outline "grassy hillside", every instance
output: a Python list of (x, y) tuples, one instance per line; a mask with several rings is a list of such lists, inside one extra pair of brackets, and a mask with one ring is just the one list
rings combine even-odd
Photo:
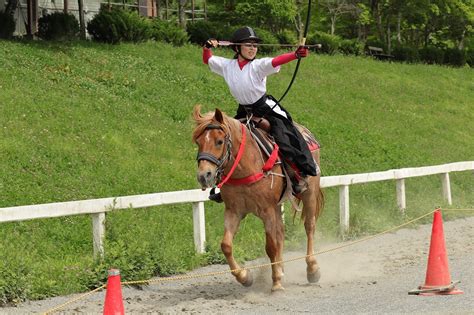
[[(222, 79), (202, 65), (200, 48), (192, 46), (178, 48), (156, 43), (110, 46), (91, 43), (60, 44), (0, 41), (0, 52), (4, 57), (0, 63), (0, 207), (191, 189), (196, 188), (195, 171), (196, 148), (190, 141), (193, 126), (190, 117), (193, 106), (199, 102), (207, 111), (218, 107), (232, 115), (237, 108)], [(311, 55), (303, 61), (296, 81), (283, 103), (296, 120), (310, 128), (322, 143), (322, 168), (323, 176), (432, 165), (474, 159), (474, 71), (468, 68), (456, 69), (443, 67), (379, 62), (364, 58)], [(123, 211), (107, 215), (106, 259), (102, 261), (93, 261), (90, 217), (82, 216), (0, 224), (0, 253), (4, 259), (0, 260), (0, 304), (86, 290), (104, 281), (106, 269), (112, 266), (120, 268), (125, 279), (145, 279), (155, 274), (172, 274), (203, 264), (224, 261), (218, 245), (223, 231), (222, 206), (206, 203), (208, 255), (194, 254), (190, 205)], [(351, 187), (351, 236), (379, 231), (403, 221), (396, 208), (394, 183), (387, 182)], [(413, 217), (444, 204), (440, 193), (441, 185), (438, 176), (407, 180), (408, 218)], [(243, 260), (264, 254), (262, 224), (253, 218), (246, 218), (236, 239), (236, 255)], [(474, 180), (471, 172), (451, 173), (453, 197), (456, 206), (474, 207)], [(317, 227), (322, 238), (336, 236), (338, 229), (338, 189), (326, 189), (327, 206)], [(268, 79), (269, 92), (278, 97), (284, 92), (294, 70), (292, 63), (283, 67), (281, 73)], [(297, 246), (304, 241), (302, 226), (287, 220), (287, 245)], [(217, 54), (231, 56), (229, 50), (217, 50)]]

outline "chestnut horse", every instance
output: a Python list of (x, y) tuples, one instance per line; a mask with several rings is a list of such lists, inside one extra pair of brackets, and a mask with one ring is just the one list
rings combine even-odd
[[(272, 263), (272, 278), (273, 282), (272, 291), (284, 290), (281, 282), (283, 273), (282, 256), (284, 237), (284, 225), (281, 211), (280, 200), (285, 190), (286, 185), (281, 163), (272, 164), (268, 170), (261, 172), (266, 162), (256, 142), (251, 136), (249, 130), (239, 121), (224, 114), (219, 109), (201, 115), (201, 108), (198, 104), (194, 109), (193, 115), (196, 125), (193, 135), (193, 141), (199, 146), (197, 179), (203, 190), (218, 185), (225, 205), (224, 217), (225, 221), (224, 234), (221, 244), (221, 248), (232, 272), (238, 282), (245, 286), (251, 286), (253, 281), (250, 270), (242, 269), (234, 258), (232, 250), (232, 242), (241, 221), (247, 214), (252, 213), (261, 219), (264, 225), (266, 238), (266, 252)], [(320, 187), (320, 176), (309, 177), (307, 190), (301, 193), (298, 197), (303, 203), (302, 215), (307, 237), (307, 253), (306, 260), (308, 281), (312, 283), (317, 282), (320, 277), (319, 266), (314, 256), (313, 243), (313, 237), (317, 220), (323, 206), (323, 196)], [(319, 166), (319, 149), (311, 153)]]

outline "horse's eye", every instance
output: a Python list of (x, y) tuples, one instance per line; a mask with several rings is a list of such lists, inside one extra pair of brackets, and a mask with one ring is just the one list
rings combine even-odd
[(224, 142), (223, 140), (219, 140), (216, 142), (217, 146), (221, 146)]

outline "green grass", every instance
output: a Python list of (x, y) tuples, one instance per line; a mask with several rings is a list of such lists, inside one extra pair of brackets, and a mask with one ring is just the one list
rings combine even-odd
[[(201, 103), (206, 111), (218, 107), (230, 114), (234, 113), (236, 105), (221, 78), (213, 74), (202, 64), (200, 48), (192, 46), (177, 48), (158, 43), (105, 45), (86, 42), (65, 44), (0, 41), (0, 113), (0, 207), (45, 203), (191, 189), (197, 188), (195, 177), (196, 149), (190, 139), (193, 126), (190, 116), (194, 104)], [(446, 67), (389, 63), (354, 57), (311, 55), (303, 60), (295, 83), (283, 103), (297, 121), (309, 127), (322, 143), (322, 168), (324, 176), (379, 171), (473, 160), (474, 146), (474, 73), (470, 68), (455, 69)], [(223, 225), (222, 205), (206, 203), (207, 254), (198, 255), (194, 252), (191, 204), (118, 211), (107, 215), (105, 260), (95, 261), (92, 255), (91, 219), (88, 215), (0, 224), (0, 304), (84, 291), (103, 283), (108, 267), (119, 267), (125, 280), (147, 279), (153, 275), (170, 275), (210, 263), (225, 262), (220, 250)], [(396, 206), (395, 182), (384, 182), (350, 186), (351, 214), (349, 237), (379, 232), (445, 204), (441, 196), (441, 182), (438, 176), (407, 179), (407, 210), (405, 216), (400, 215)], [(235, 252), (240, 261), (264, 255), (264, 233), (261, 222), (252, 216), (243, 221), (235, 242)], [(326, 189), (326, 207), (318, 223), (318, 238), (335, 238), (339, 234), (338, 189)], [(451, 173), (453, 199), (456, 207), (474, 207), (474, 179), (471, 172)], [(268, 79), (269, 92), (278, 98), (286, 89), (295, 67), (291, 64), (282, 67), (282, 72)], [(287, 248), (298, 248), (304, 241), (304, 230), (297, 218), (294, 225), (287, 211)], [(444, 213), (446, 219), (460, 216), (455, 213)], [(232, 55), (230, 51), (220, 50), (216, 54)]]

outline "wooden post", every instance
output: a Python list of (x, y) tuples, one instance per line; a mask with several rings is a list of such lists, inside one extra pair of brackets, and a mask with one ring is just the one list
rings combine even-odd
[(349, 208), (349, 187), (348, 185), (344, 185), (339, 187), (339, 194), (340, 216), (340, 229), (342, 235), (346, 234), (349, 229), (349, 221), (350, 217)]
[(204, 18), (207, 22), (207, 7), (206, 0), (204, 0)]
[(98, 258), (102, 258), (104, 255), (104, 250), (103, 243), (105, 235), (105, 214), (103, 211), (102, 213), (98, 213), (92, 214), (93, 232), (93, 241), (94, 257)]
[(169, 19), (168, 12), (169, 7), (168, 4), (168, 0), (166, 0), (165, 5), (166, 6), (165, 11), (165, 20), (169, 21), (167, 20)]
[(193, 204), (193, 216), (194, 232), (194, 236), (195, 248), (198, 253), (205, 253), (205, 238), (206, 240), (205, 231), (205, 223), (204, 206), (204, 202), (197, 202)]
[(188, 0), (179, 0), (178, 15), (179, 13), (179, 21), (181, 28), (185, 30), (186, 28), (186, 14), (185, 10), (186, 2)]
[(78, 7), (80, 30), (80, 38), (84, 40), (86, 39), (86, 30), (84, 12), (84, 0), (78, 0)]
[(396, 185), (397, 199), (397, 203), (399, 210), (403, 213), (406, 208), (406, 203), (405, 184), (405, 179), (403, 178), (397, 180)]
[(192, 0), (192, 22), (194, 22), (195, 14), (195, 0)]
[(27, 19), (26, 28), (27, 36), (28, 38), (32, 38), (33, 34), (33, 9), (34, 7), (33, 2), (36, 0), (27, 0)]
[(66, 15), (68, 12), (68, 0), (63, 0), (63, 11)]
[(443, 194), (444, 199), (446, 200), (449, 205), (452, 205), (452, 200), (450, 184), (450, 180), (449, 173), (443, 173), (445, 174), (441, 174), (442, 178), (442, 182)]

